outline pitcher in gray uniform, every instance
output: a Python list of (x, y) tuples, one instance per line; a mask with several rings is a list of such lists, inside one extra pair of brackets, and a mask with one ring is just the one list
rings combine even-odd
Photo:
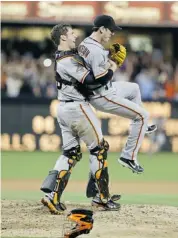
[[(60, 156), (53, 169), (46, 178), (41, 186), (41, 190), (46, 193), (41, 202), (54, 214), (59, 214), (66, 209), (65, 205), (61, 201), (61, 196), (67, 184), (73, 168), (76, 164), (83, 157), (80, 148), (80, 140), (83, 140), (87, 146), (90, 153), (90, 170), (94, 180), (96, 189), (90, 186), (87, 187), (87, 194), (94, 197), (93, 204), (100, 206), (107, 210), (119, 210), (120, 204), (116, 203), (114, 198), (110, 197), (109, 188), (109, 177), (107, 163), (107, 152), (109, 148), (108, 143), (104, 140), (101, 129), (100, 123), (87, 101), (88, 96), (86, 89), (86, 84), (95, 84), (95, 79), (92, 72), (84, 66), (84, 63), (81, 58), (74, 49), (75, 47), (76, 36), (71, 26), (70, 25), (58, 24), (52, 30), (51, 37), (56, 46), (58, 46), (58, 50), (55, 55), (55, 69), (58, 93), (59, 104), (57, 110), (57, 118), (62, 132), (63, 146), (63, 155)], [(116, 70), (116, 67), (111, 67), (112, 71)], [(115, 197), (119, 199), (119, 195)]]
[(130, 168), (134, 172), (141, 173), (145, 170), (139, 165), (137, 158), (137, 154), (143, 140), (147, 127), (149, 115), (147, 111), (143, 108), (141, 104), (141, 100), (139, 88), (136, 84), (132, 83), (112, 83), (113, 72), (110, 68), (111, 61), (109, 58), (109, 51), (104, 48), (102, 44), (107, 43), (116, 30), (120, 30), (122, 28), (117, 27), (112, 17), (106, 15), (96, 16), (96, 18), (94, 21), (93, 33), (88, 37), (82, 41), (78, 48), (79, 55), (84, 58), (85, 62), (89, 68), (93, 71), (94, 76), (96, 80), (103, 80), (110, 79), (107, 85), (100, 88), (94, 91), (94, 95), (90, 97), (90, 104), (98, 110), (109, 113), (128, 118), (132, 120), (129, 135), (125, 146), (122, 151), (121, 156), (118, 161), (124, 166)]

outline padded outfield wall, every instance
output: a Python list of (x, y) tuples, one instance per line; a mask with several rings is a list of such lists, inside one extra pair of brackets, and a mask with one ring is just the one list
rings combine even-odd
[[(2, 123), (1, 136), (2, 142), (1, 147), (3, 151), (33, 151), (37, 150), (46, 151), (59, 151), (62, 145), (61, 133), (56, 118), (56, 108), (59, 100), (40, 99), (16, 98), (12, 99), (8, 98), (4, 98), (2, 101)], [(150, 148), (152, 148), (156, 145), (156, 141), (159, 134), (164, 135), (165, 141), (161, 149), (164, 151), (170, 151), (178, 153), (178, 103), (163, 101), (165, 102), (145, 102), (144, 107), (150, 112), (150, 123), (152, 122), (157, 124), (159, 128), (158, 132), (155, 133), (155, 137), (146, 136), (143, 142), (140, 152), (147, 153), (145, 152), (150, 152)], [(121, 151), (126, 141), (129, 128), (129, 120), (113, 115), (96, 111), (97, 117), (101, 120), (102, 130), (105, 137), (108, 141), (110, 145), (110, 151), (113, 152)], [(84, 151), (86, 151), (86, 147), (82, 145)]]

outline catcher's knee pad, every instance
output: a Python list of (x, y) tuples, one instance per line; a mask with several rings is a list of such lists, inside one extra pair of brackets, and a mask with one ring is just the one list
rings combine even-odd
[(74, 222), (76, 222), (76, 226), (73, 228), (68, 232), (66, 232), (64, 238), (71, 238), (76, 237), (82, 234), (89, 234), (93, 227), (93, 223), (94, 221), (92, 217), (93, 216), (93, 212), (91, 210), (81, 209), (73, 209), (68, 215), (68, 219)]
[(109, 146), (108, 142), (103, 139), (103, 140), (99, 145), (94, 148), (95, 149), (90, 150), (90, 154), (93, 155), (95, 155), (99, 161), (103, 161), (107, 159), (107, 151), (109, 150)]
[(74, 167), (77, 162), (80, 161), (81, 157), (82, 158), (81, 148), (80, 150), (80, 145), (75, 146), (77, 147), (72, 147), (72, 148), (68, 150), (64, 150), (63, 152), (63, 156), (64, 155), (68, 158), (69, 158), (68, 162), (70, 166), (70, 167)]
[[(106, 199), (106, 201), (109, 197), (109, 177), (107, 165), (107, 152), (109, 149), (109, 144), (106, 142), (108, 141), (103, 140), (100, 145), (96, 147), (90, 151), (91, 154), (96, 156), (96, 157), (99, 162), (99, 169), (96, 171), (94, 176), (90, 176), (90, 178), (87, 189), (87, 197), (94, 197), (98, 191), (100, 194), (101, 199)], [(94, 182), (95, 184), (95, 185), (93, 184)], [(97, 187), (96, 186), (97, 183)], [(98, 187), (98, 189), (96, 188)]]

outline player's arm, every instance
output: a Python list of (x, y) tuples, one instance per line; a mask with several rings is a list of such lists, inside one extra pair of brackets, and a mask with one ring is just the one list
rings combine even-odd
[(114, 63), (116, 62), (113, 62), (108, 70), (107, 74), (96, 79), (94, 76), (93, 72), (90, 71), (86, 76), (84, 80), (83, 81), (84, 84), (89, 85), (93, 85), (98, 84), (105, 85), (111, 80), (113, 76), (113, 71), (114, 73), (117, 67), (118, 66)]
[(113, 73), (116, 71), (117, 67), (116, 63), (113, 61), (108, 59), (108, 61), (109, 62), (105, 63), (103, 55), (99, 52), (95, 51), (97, 52), (92, 52), (91, 56), (90, 54), (88, 60), (95, 78), (98, 83), (105, 83), (105, 84), (111, 80), (113, 76)]
[(110, 67), (109, 69), (113, 71), (113, 74), (115, 72), (117, 68), (117, 64), (113, 61), (109, 59)]
[(77, 55), (72, 58), (72, 64), (70, 68), (69, 66), (68, 74), (70, 74), (70, 76), (74, 78), (81, 83), (87, 85), (91, 85), (100, 84), (104, 85), (108, 82), (108, 78), (106, 83), (106, 80), (102, 80), (100, 83), (100, 79), (98, 80), (96, 80), (92, 71), (86, 68), (85, 62), (84, 61), (82, 57), (78, 55)]
[(97, 79), (95, 78), (94, 73), (86, 68), (83, 58), (78, 55), (77, 55), (72, 58), (72, 63), (71, 67), (67, 68), (70, 69), (67, 73), (68, 74), (72, 77), (74, 78), (81, 83), (87, 85), (93, 85), (97, 84), (106, 85), (113, 75), (113, 71), (115, 71), (117, 67), (117, 66), (114, 62), (110, 60), (110, 68), (108, 69), (106, 74)]

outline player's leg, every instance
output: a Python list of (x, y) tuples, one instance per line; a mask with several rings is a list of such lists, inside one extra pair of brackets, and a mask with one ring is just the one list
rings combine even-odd
[[(58, 120), (60, 124), (62, 134), (63, 142), (63, 153), (58, 159), (52, 171), (50, 171), (48, 175), (44, 181), (41, 187), (41, 190), (47, 194), (41, 200), (44, 205), (48, 207), (49, 211), (54, 214), (59, 214), (65, 210), (66, 209), (65, 205), (61, 203), (61, 197), (69, 180), (71, 173), (73, 168), (80, 159), (81, 159), (82, 155), (80, 149), (78, 138), (75, 136), (73, 132), (69, 126), (70, 116), (70, 111), (66, 110), (59, 105), (58, 107), (58, 111), (60, 111), (60, 115), (58, 112)], [(62, 124), (60, 119), (61, 117), (65, 118), (65, 120), (66, 124), (65, 125), (63, 121)]]
[(122, 82), (114, 82), (112, 83), (113, 87), (117, 88), (116, 89), (116, 92), (119, 97), (122, 97), (131, 101), (132, 101), (137, 104), (141, 106), (142, 106), (142, 103), (140, 90), (138, 84), (130, 82), (126, 82), (120, 81)]
[[(66, 209), (65, 205), (61, 202), (61, 197), (68, 183), (73, 168), (76, 164), (80, 160), (82, 156), (79, 143), (77, 139), (71, 135), (73, 134), (66, 131), (65, 133), (64, 128), (62, 129), (63, 133), (63, 154), (59, 157), (54, 166), (53, 170), (49, 171), (48, 175), (45, 179), (41, 187), (41, 190), (46, 193), (42, 200), (41, 200), (44, 205), (48, 207), (49, 211), (53, 214), (59, 214), (65, 210)], [(67, 144), (66, 149), (65, 147), (66, 143), (68, 143), (67, 137), (68, 139), (70, 137), (72, 143), (71, 144)]]
[[(93, 197), (93, 205), (101, 206), (105, 209), (110, 210), (117, 210), (120, 208), (120, 204), (118, 204), (111, 200), (109, 190), (109, 177), (107, 161), (107, 152), (109, 148), (108, 142), (104, 141), (101, 129), (101, 126), (99, 121), (95, 114), (89, 105), (80, 105), (81, 111), (85, 119), (85, 126), (82, 130), (81, 126), (79, 130), (79, 136), (86, 144), (90, 152), (90, 173), (89, 182), (87, 188), (87, 197)], [(116, 196), (120, 197), (119, 195)]]
[[(113, 82), (113, 87), (115, 87), (117, 91), (116, 90), (118, 97), (122, 97), (131, 101), (141, 106), (143, 106), (141, 98), (141, 95), (139, 85), (137, 83), (127, 82)], [(147, 125), (146, 132), (148, 134), (152, 133), (157, 130), (157, 126), (154, 124), (150, 124), (152, 125)]]
[[(144, 171), (143, 170), (139, 165), (137, 161), (137, 154), (143, 140), (145, 133), (148, 121), (148, 116), (149, 118), (148, 112), (142, 107), (132, 102), (127, 99), (121, 98), (116, 94), (111, 94), (113, 95), (108, 95), (101, 98), (92, 100), (90, 103), (98, 110), (110, 113), (128, 118), (133, 120), (132, 121), (130, 131), (127, 141), (127, 142), (122, 152), (121, 157), (131, 164), (129, 164), (129, 168), (136, 172), (140, 173)], [(127, 166), (126, 163), (125, 166)]]

